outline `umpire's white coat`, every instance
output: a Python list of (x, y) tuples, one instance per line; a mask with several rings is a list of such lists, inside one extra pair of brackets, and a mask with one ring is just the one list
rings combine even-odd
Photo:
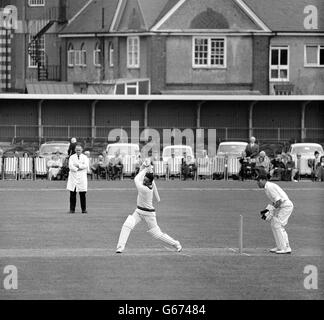
[[(83, 154), (80, 155), (80, 159), (79, 160), (77, 154), (73, 154), (69, 159), (69, 173), (67, 186), (67, 190), (73, 191), (76, 189), (77, 192), (86, 192), (87, 190), (88, 183), (87, 176), (87, 170), (89, 165), (89, 161), (88, 157)], [(79, 165), (79, 169), (74, 165), (78, 164)]]

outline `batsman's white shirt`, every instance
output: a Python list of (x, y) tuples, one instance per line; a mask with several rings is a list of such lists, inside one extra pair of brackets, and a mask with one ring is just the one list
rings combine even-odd
[[(148, 209), (153, 210), (154, 210), (153, 203), (153, 189), (148, 188), (147, 186), (143, 185), (144, 178), (147, 171), (148, 170), (144, 169), (138, 173), (135, 178), (134, 181), (138, 191), (137, 202), (137, 206)], [(150, 215), (154, 214), (154, 212), (150, 212), (138, 209), (135, 210), (144, 215)]]

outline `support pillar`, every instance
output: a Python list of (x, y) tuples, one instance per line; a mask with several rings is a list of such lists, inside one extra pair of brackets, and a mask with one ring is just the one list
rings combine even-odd
[(253, 101), (253, 103), (252, 101), (249, 107), (249, 138), (253, 136), (253, 114), (254, 106), (256, 105), (257, 101)]
[(148, 126), (148, 110), (149, 104), (152, 102), (150, 101), (146, 101), (144, 105), (144, 128), (147, 128)]
[(196, 126), (198, 130), (201, 126), (201, 109), (202, 105), (206, 102), (204, 101), (202, 101), (198, 103), (197, 107), (196, 122)]
[(96, 105), (98, 101), (99, 100), (96, 100), (91, 103), (91, 140), (92, 146), (96, 137), (96, 125), (95, 121), (96, 115)]
[(307, 105), (311, 102), (309, 101), (302, 103), (301, 114), (301, 142), (304, 142), (306, 138), (306, 135), (305, 120), (306, 109)]
[(42, 119), (42, 107), (44, 100), (40, 100), (38, 103), (38, 134), (39, 144), (41, 144), (43, 138), (43, 134)]

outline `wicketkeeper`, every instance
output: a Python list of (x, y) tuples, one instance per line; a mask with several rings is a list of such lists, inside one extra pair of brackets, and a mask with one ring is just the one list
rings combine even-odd
[(260, 173), (257, 179), (257, 183), (260, 188), (264, 188), (265, 192), (267, 196), (271, 202), (265, 209), (260, 212), (262, 219), (270, 222), (272, 231), (277, 246), (269, 251), (277, 254), (290, 254), (292, 251), (289, 244), (288, 235), (284, 227), (286, 226), (289, 218), (294, 208), (293, 203), (289, 199), (287, 194), (281, 187), (274, 183), (267, 181), (267, 177), (266, 173)]
[(140, 172), (136, 176), (134, 180), (138, 191), (137, 206), (133, 214), (128, 216), (123, 225), (121, 230), (117, 247), (116, 253), (122, 253), (124, 250), (130, 233), (140, 221), (145, 220), (149, 229), (147, 232), (156, 239), (160, 240), (166, 244), (172, 246), (179, 252), (183, 249), (179, 241), (175, 240), (165, 233), (163, 233), (157, 223), (155, 210), (153, 206), (153, 193), (159, 203), (160, 199), (158, 191), (154, 182), (154, 175), (150, 161), (144, 161), (140, 169)]

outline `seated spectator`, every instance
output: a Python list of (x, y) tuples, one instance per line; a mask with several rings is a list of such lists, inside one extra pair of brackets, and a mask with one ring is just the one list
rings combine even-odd
[(294, 161), (293, 160), (291, 155), (289, 154), (287, 154), (287, 161), (285, 167), (286, 165), (286, 170), (283, 176), (283, 180), (287, 181), (291, 181), (298, 182), (298, 176), (299, 174)]
[(207, 152), (207, 150), (202, 150), (202, 158), (207, 159), (209, 159)]
[(323, 182), (324, 180), (324, 156), (321, 156), (320, 161), (317, 167), (317, 173), (318, 181), (319, 181)]
[(49, 180), (56, 180), (61, 179), (61, 175), (62, 161), (59, 155), (61, 155), (57, 151), (47, 163), (48, 170), (48, 174)]
[(282, 161), (281, 154), (277, 154), (275, 159), (274, 159), (271, 161), (270, 180), (276, 181), (280, 181), (282, 180), (282, 176), (286, 169), (285, 165)]
[(63, 161), (63, 164), (61, 170), (61, 179), (65, 181), (66, 180), (68, 179), (69, 171), (69, 157), (65, 157)]
[(255, 169), (258, 170), (262, 169), (268, 174), (270, 170), (270, 160), (267, 156), (265, 152), (266, 151), (261, 151), (259, 155), (256, 159), (255, 165)]
[(123, 167), (123, 164), (121, 156), (119, 151), (116, 151), (114, 157), (110, 159), (108, 166), (108, 171), (110, 179), (115, 180), (117, 178), (121, 179)]
[[(21, 173), (21, 179), (26, 179), (31, 176), (31, 173)], [(23, 158), (28, 159), (30, 157), (28, 153), (29, 152), (24, 151), (26, 152), (23, 152), (22, 157)]]
[(98, 159), (91, 167), (91, 171), (99, 178), (106, 178), (107, 167), (104, 158), (103, 154), (99, 155)]
[(195, 162), (192, 158), (191, 156), (187, 156), (187, 157), (182, 159), (182, 172), (183, 180), (187, 180), (187, 178), (192, 178), (190, 179), (194, 180), (197, 169), (196, 163)]
[(239, 174), (240, 179), (243, 181), (246, 179), (250, 178), (251, 180), (252, 176), (252, 173), (254, 169), (254, 162), (253, 164), (250, 157), (247, 157), (247, 155), (245, 151), (243, 151), (241, 156), (239, 160), (241, 167)]
[(318, 169), (320, 165), (320, 158), (319, 153), (320, 152), (316, 151), (314, 153), (314, 159), (309, 159), (308, 161), (308, 165), (312, 170), (311, 177), (313, 182), (318, 180)]

